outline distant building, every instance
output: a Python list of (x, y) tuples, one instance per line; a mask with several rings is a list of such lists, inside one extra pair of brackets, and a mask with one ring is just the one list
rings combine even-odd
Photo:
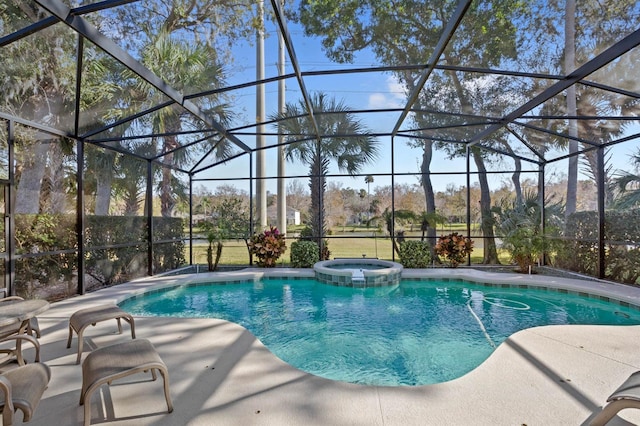
[(287, 224), (290, 225), (300, 225), (301, 223), (301, 218), (300, 211), (291, 208), (287, 208)]
[[(301, 216), (300, 211), (292, 208), (287, 208), (286, 217), (287, 225), (301, 225)], [(267, 208), (267, 213), (268, 223), (273, 225), (277, 224), (277, 205), (272, 205)]]

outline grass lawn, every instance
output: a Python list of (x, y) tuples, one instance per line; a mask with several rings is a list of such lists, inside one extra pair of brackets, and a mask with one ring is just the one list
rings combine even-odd
[[(390, 238), (376, 235), (371, 229), (346, 227), (346, 232), (336, 232), (328, 238), (331, 258), (360, 258), (366, 255), (366, 257), (392, 260), (392, 244)], [(229, 240), (224, 243), (220, 265), (249, 265), (249, 255), (244, 241)], [(194, 244), (194, 264), (207, 264), (206, 253), (207, 243)], [(483, 243), (481, 239), (475, 239), (471, 260), (471, 264), (481, 264), (483, 257)], [(286, 266), (290, 263), (290, 253), (289, 248), (294, 239), (288, 239), (287, 244), (287, 250), (280, 259), (279, 265)], [(504, 264), (509, 264), (509, 254), (499, 249), (500, 261)], [(407, 237), (420, 237), (420, 232), (407, 232)], [(438, 230), (438, 235), (456, 231), (451, 231), (447, 226), (447, 230)], [(188, 246), (184, 257), (188, 260)], [(396, 261), (400, 260), (396, 256)]]

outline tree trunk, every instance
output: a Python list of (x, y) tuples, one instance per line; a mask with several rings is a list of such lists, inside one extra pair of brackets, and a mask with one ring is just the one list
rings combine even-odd
[(101, 161), (96, 162), (99, 164), (98, 170), (95, 170), (96, 176), (96, 186), (95, 209), (94, 214), (96, 215), (105, 216), (109, 214), (109, 210), (113, 177), (113, 171), (115, 156), (111, 151), (104, 150), (106, 151), (98, 154), (101, 157)]
[(213, 271), (217, 270), (218, 265), (221, 258), (222, 248), (223, 250), (223, 245), (221, 241), (218, 241), (216, 244), (216, 253), (215, 260), (213, 266)]
[[(564, 70), (566, 76), (575, 70), (575, 23), (576, 5), (575, 0), (566, 0), (565, 13), (565, 57)], [(574, 140), (569, 140), (569, 151), (567, 185), (565, 216), (567, 218), (576, 211), (577, 201), (578, 161), (578, 155), (572, 155), (578, 152), (578, 142)], [(567, 116), (577, 116), (576, 95), (576, 91), (575, 86), (571, 86), (566, 90)], [(570, 119), (568, 132), (570, 137), (578, 137), (578, 130), (576, 120)]]
[[(432, 160), (433, 150), (433, 141), (425, 141), (423, 152), (421, 167), (421, 184), (425, 195), (426, 209), (427, 214), (436, 212), (435, 199), (435, 195), (432, 184), (430, 174), (430, 165)], [(429, 226), (426, 231), (427, 240), (430, 244), (431, 258), (435, 261), (439, 261), (435, 253), (436, 237), (436, 228)]]
[(499, 264), (493, 227), (493, 220), (491, 212), (491, 205), (490, 192), (484, 160), (478, 148), (472, 149), (474, 161), (478, 171), (478, 176), (481, 192), (480, 202), (481, 224), (481, 228), (484, 244), (484, 251), (483, 264)]
[[(424, 142), (422, 160), (420, 168), (421, 172), (421, 185), (423, 189), (425, 197), (425, 206), (427, 214), (434, 213), (436, 212), (435, 200), (435, 193), (433, 189), (430, 172), (430, 166), (433, 156), (433, 141), (425, 139)], [(426, 231), (426, 237), (430, 244), (431, 258), (439, 262), (439, 260), (435, 252), (436, 238), (436, 229), (429, 226)], [(416, 88), (410, 72), (405, 72), (405, 80), (408, 88), (411, 92)], [(419, 116), (420, 120), (423, 120), (423, 116)]]
[[(28, 146), (21, 145), (21, 149), (25, 151), (31, 149), (31, 152), (21, 152), (23, 161), (20, 175), (20, 179), (18, 183), (15, 204), (15, 214), (36, 214), (40, 211), (39, 207), (42, 183), (46, 168), (48, 151), (50, 147), (48, 141), (37, 141), (34, 146)], [(32, 156), (28, 155), (32, 153)]]
[(207, 249), (207, 257), (208, 271), (214, 271), (213, 256), (213, 244), (211, 241)]
[[(173, 176), (172, 173), (172, 169), (168, 167), (162, 167), (162, 178), (160, 186), (161, 215), (164, 217), (171, 217), (176, 203), (175, 197), (173, 196), (172, 183)], [(163, 151), (168, 152), (163, 158), (162, 162), (169, 165), (173, 165), (175, 160), (173, 150), (179, 145), (175, 136), (165, 136)], [(168, 126), (169, 131), (179, 130), (179, 126)]]
[(502, 141), (503, 146), (505, 147), (506, 151), (513, 155), (514, 165), (515, 169), (512, 175), (511, 179), (514, 185), (514, 189), (516, 196), (516, 204), (518, 205), (522, 204), (523, 200), (522, 188), (521, 184), (520, 179), (522, 168), (522, 163), (520, 159), (516, 157), (514, 152), (508, 142)]
[[(491, 210), (491, 205), (490, 192), (484, 160), (479, 148), (473, 148), (472, 153), (478, 172), (478, 176), (481, 192), (480, 206), (481, 220), (481, 228), (483, 236), (484, 246), (484, 251), (483, 264), (499, 264), (496, 247), (493, 226), (493, 220)], [(455, 71), (449, 73), (450, 74), (460, 101), (461, 103), (463, 112), (473, 114), (473, 108), (466, 96), (461, 83), (459, 80)], [(467, 209), (472, 208), (467, 205)]]
[(61, 214), (67, 211), (67, 196), (65, 188), (65, 176), (63, 171), (64, 155), (60, 142), (50, 144), (49, 157), (49, 166), (45, 172), (48, 183), (48, 199), (46, 205), (46, 211), (52, 214)]
[(329, 254), (328, 248), (324, 244), (324, 237), (326, 230), (326, 226), (324, 210), (324, 195), (326, 184), (325, 174), (327, 159), (322, 159), (320, 150), (317, 150), (314, 161), (310, 168), (310, 184), (309, 182), (311, 197), (310, 219), (312, 236), (318, 245), (320, 252), (320, 260), (328, 260)]
[(520, 160), (514, 158), (515, 164), (515, 170), (513, 173), (511, 178), (514, 185), (514, 190), (516, 194), (516, 201), (518, 204), (522, 204), (523, 200), (522, 188), (521, 185), (520, 178), (522, 165)]
[[(175, 200), (173, 198), (171, 188), (171, 182), (172, 176), (171, 169), (167, 167), (162, 167), (162, 179), (160, 189), (161, 213), (162, 217), (171, 217), (173, 208), (175, 204)], [(165, 156), (165, 161), (171, 162), (173, 154), (169, 154)]]
[(605, 166), (601, 171), (598, 166), (597, 155), (597, 150), (592, 150), (582, 154), (586, 160), (595, 186), (597, 186), (599, 180), (602, 172), (605, 184), (604, 193), (605, 208), (607, 208), (613, 203), (614, 197), (612, 180), (611, 175), (611, 169), (606, 167), (606, 158), (605, 161)]

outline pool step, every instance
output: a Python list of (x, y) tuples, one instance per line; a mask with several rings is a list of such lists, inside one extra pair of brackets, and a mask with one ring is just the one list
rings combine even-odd
[(358, 269), (360, 270), (352, 270), (352, 283), (354, 282), (363, 283), (365, 282), (365, 278), (364, 273), (362, 269)]

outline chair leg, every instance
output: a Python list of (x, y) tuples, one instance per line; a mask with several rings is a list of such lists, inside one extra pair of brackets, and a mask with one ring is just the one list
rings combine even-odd
[(2, 377), (0, 380), (0, 392), (2, 392), (5, 402), (2, 413), (3, 425), (10, 426), (13, 424), (13, 419), (15, 411), (15, 407), (13, 403), (13, 399), (12, 388), (11, 383), (6, 378)]
[(2, 414), (3, 424), (5, 426), (9, 426), (13, 425), (13, 420), (14, 414), (13, 410), (10, 410), (5, 407)]
[(84, 426), (88, 426), (90, 425), (91, 417), (91, 408), (90, 403), (86, 403), (85, 405), (84, 403)]
[(84, 341), (83, 340), (83, 335), (84, 329), (82, 329), (78, 332), (77, 336), (78, 340), (77, 355), (76, 364), (80, 364), (81, 358), (82, 357), (83, 345)]
[(165, 397), (169, 413), (173, 412), (173, 408), (169, 387), (169, 380), (168, 371), (165, 369), (159, 369), (160, 372), (163, 378), (163, 381)]
[[(19, 337), (16, 340), (16, 357), (18, 365), (22, 366), (26, 364), (23, 357), (22, 350), (22, 341)], [(36, 347), (36, 362), (40, 361), (39, 360), (39, 352)]]
[(132, 316), (128, 317), (130, 318), (124, 317), (124, 320), (127, 321), (130, 327), (132, 339), (134, 339), (136, 338), (135, 331), (135, 324), (134, 320)]
[(70, 348), (71, 346), (72, 336), (73, 330), (70, 324), (69, 326), (69, 331), (67, 343), (67, 348)]

